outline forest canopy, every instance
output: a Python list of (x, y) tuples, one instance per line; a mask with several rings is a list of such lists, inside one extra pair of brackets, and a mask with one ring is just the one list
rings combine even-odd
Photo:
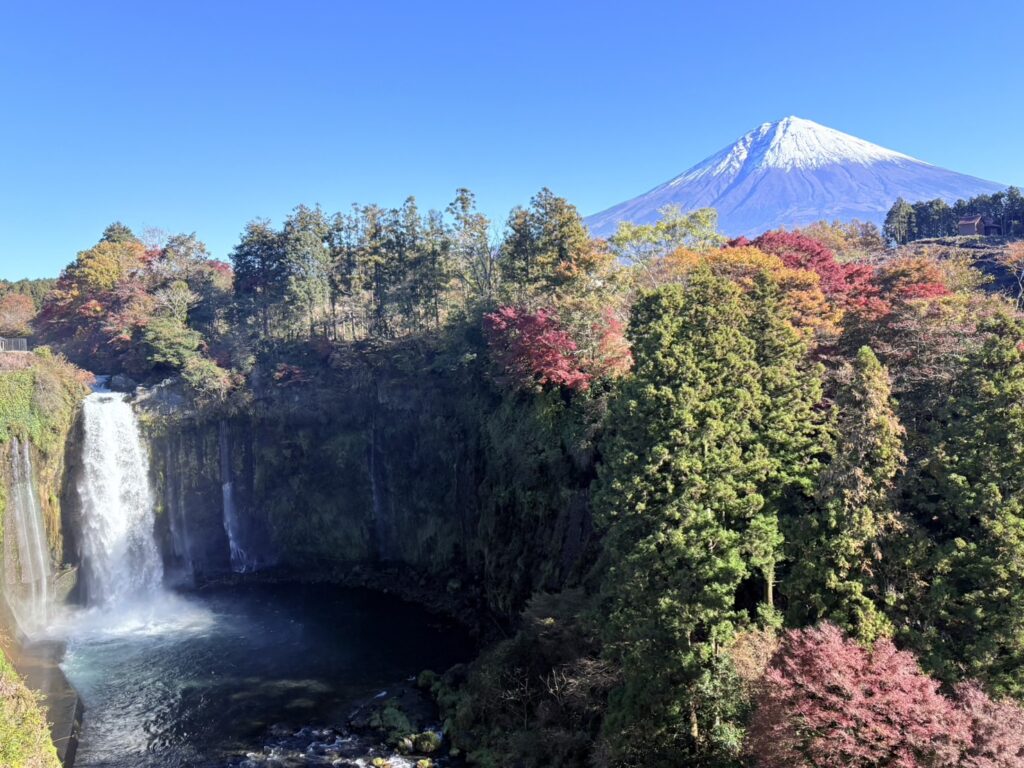
[[(470, 402), (494, 452), (570, 463), (574, 470), (551, 478), (583, 489), (597, 539), (558, 590), (501, 597), (521, 617), (509, 637), (487, 648), (459, 680), (447, 675), (433, 683), (455, 743), (479, 766), (608, 766), (1023, 766), (1024, 620), (1016, 606), (1024, 589), (1024, 321), (1017, 302), (958, 252), (893, 247), (921, 237), (941, 237), (965, 210), (997, 217), (1007, 236), (1021, 233), (1024, 207), (1016, 190), (948, 206), (898, 201), (882, 234), (873, 225), (826, 223), (727, 242), (717, 231), (716, 212), (667, 210), (655, 224), (623, 225), (609, 240), (592, 239), (574, 206), (546, 189), (512, 211), (499, 235), (462, 188), (444, 211), (422, 212), (411, 197), (396, 209), (362, 204), (340, 214), (300, 205), (278, 227), (259, 219), (246, 225), (228, 263), (211, 259), (194, 233), (141, 238), (119, 223), (78, 254), (35, 309), (33, 290), (8, 288), (0, 297), (0, 322), (24, 327), (83, 366), (149, 379), (176, 378), (213, 414), (246, 408), (255, 391), (307, 393), (312, 404), (323, 373), (369, 348), (397, 356), (418, 345), (412, 365), (457, 372), (490, 395)], [(537, 510), (512, 505), (492, 547), (533, 546)], [(498, 427), (542, 413), (551, 444)]]

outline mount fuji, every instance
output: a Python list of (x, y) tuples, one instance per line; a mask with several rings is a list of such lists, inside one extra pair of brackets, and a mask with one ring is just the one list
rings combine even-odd
[(1004, 190), (1006, 185), (946, 170), (805, 119), (790, 117), (760, 125), (726, 148), (665, 183), (644, 194), (586, 218), (586, 223), (594, 236), (612, 235), (619, 222), (650, 223), (660, 218), (658, 210), (667, 205), (677, 205), (685, 211), (709, 206), (718, 209), (720, 229), (729, 236), (752, 235), (780, 227), (794, 228), (822, 220), (849, 220), (855, 218), (880, 224), (898, 196), (911, 202), (940, 198), (949, 201)]

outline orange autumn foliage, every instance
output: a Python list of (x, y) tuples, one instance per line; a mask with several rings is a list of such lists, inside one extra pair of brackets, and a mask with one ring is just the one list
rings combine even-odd
[(739, 246), (702, 253), (680, 249), (668, 255), (664, 261), (665, 276), (671, 280), (682, 280), (699, 265), (708, 266), (716, 276), (729, 278), (746, 291), (752, 291), (760, 277), (767, 277), (779, 290), (783, 304), (788, 310), (794, 327), (804, 336), (822, 341), (836, 336), (841, 314), (827, 299), (820, 287), (818, 275), (811, 271), (787, 267), (779, 257), (766, 253), (752, 246)]

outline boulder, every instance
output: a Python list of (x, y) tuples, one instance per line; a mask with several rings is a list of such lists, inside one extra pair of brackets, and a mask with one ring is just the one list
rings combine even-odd
[(138, 385), (136, 381), (123, 374), (116, 374), (110, 378), (108, 385), (110, 389), (116, 392), (120, 392), (129, 393), (134, 392)]

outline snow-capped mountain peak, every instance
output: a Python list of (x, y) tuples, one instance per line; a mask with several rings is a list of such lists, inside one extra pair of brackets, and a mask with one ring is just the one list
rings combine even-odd
[(792, 116), (758, 126), (724, 149), (649, 192), (589, 217), (586, 222), (596, 236), (610, 235), (621, 220), (642, 223), (658, 220), (662, 206), (677, 205), (686, 211), (709, 206), (718, 210), (721, 229), (729, 235), (756, 234), (771, 228), (802, 226), (821, 219), (858, 219), (880, 223), (897, 196), (913, 201), (940, 198), (949, 201), (1004, 189), (1005, 185), (946, 170), (806, 119)]
[(738, 141), (672, 180), (669, 184), (673, 185), (707, 176), (736, 175), (771, 168), (786, 170), (820, 168), (828, 165), (848, 163), (867, 165), (877, 162), (906, 160), (915, 161), (910, 157), (803, 118), (790, 116), (774, 122), (767, 122), (742, 136)]

